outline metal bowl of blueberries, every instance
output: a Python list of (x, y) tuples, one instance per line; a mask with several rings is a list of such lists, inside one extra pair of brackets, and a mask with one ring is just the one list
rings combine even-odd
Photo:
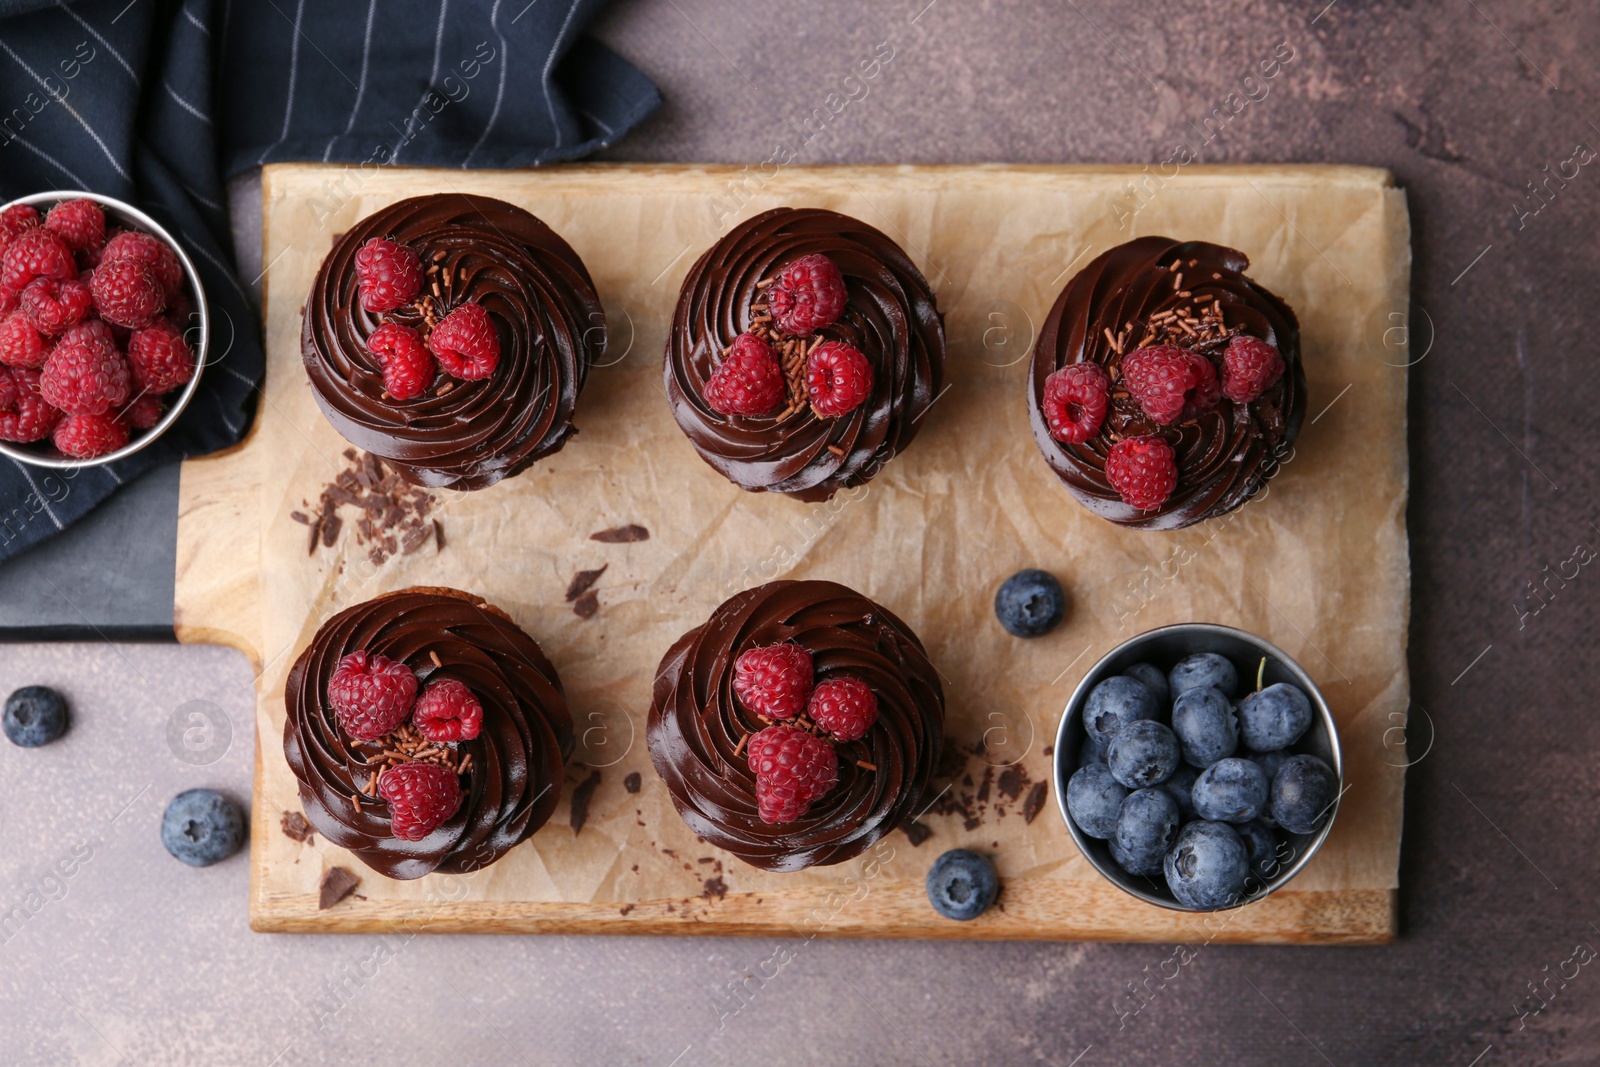
[(1081, 853), (1111, 882), (1146, 902), (1174, 910), (1220, 911), (1257, 901), (1285, 885), (1310, 861), (1330, 831), (1342, 792), (1342, 760), (1335, 722), (1321, 692), (1303, 668), (1271, 643), (1236, 628), (1191, 622), (1154, 629), (1121, 644), (1091, 668), (1070, 697), (1055, 741), (1055, 793), (1064, 819)]

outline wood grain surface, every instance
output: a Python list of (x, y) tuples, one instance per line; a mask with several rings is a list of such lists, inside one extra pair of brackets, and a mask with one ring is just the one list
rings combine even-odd
[[(1382, 631), (1375, 642), (1340, 645), (1338, 620), (1321, 620), (1313, 635), (1275, 610), (1276, 592), (1248, 606), (1229, 598), (1195, 614), (1257, 631), (1297, 656), (1325, 685), (1343, 675), (1371, 691), (1343, 707), (1330, 693), (1344, 733), (1348, 776), (1368, 788), (1350, 798), (1327, 845), (1291, 888), (1224, 916), (1197, 916), (1146, 906), (1101, 880), (1074, 851), (1052, 798), (1035, 821), (1003, 817), (963, 831), (960, 815), (928, 816), (936, 836), (918, 848), (898, 832), (884, 842), (889, 854), (864, 874), (857, 863), (786, 882), (744, 880), (745, 867), (694, 841), (659, 798), (645, 821), (610, 770), (584, 833), (611, 833), (648, 860), (638, 878), (614, 879), (590, 896), (520, 878), (519, 854), (570, 835), (567, 802), (533, 841), (481, 875), (390, 883), (317, 837), (309, 846), (286, 841), (277, 822), (295, 803), (281, 750), (281, 678), (316, 621), (302, 616), (294, 640), (269, 640), (262, 620), (277, 594), (318, 563), (264, 535), (285, 521), (283, 501), (263, 489), (298, 435), (337, 447), (337, 438), (315, 413), (298, 362), (299, 307), (329, 235), (305, 232), (308, 203), (328, 195), (344, 169), (298, 165), (268, 168), (264, 178), (268, 379), (253, 435), (230, 453), (184, 464), (176, 601), (179, 639), (241, 647), (257, 666), (259, 686), (256, 791), (252, 815), (251, 923), (260, 931), (367, 932), (398, 928), (464, 932), (787, 934), (858, 937), (1376, 943), (1394, 938), (1402, 771), (1382, 769), (1378, 731), (1406, 710), (1406, 585), (1368, 591), (1385, 616), (1362, 624)], [(1202, 204), (1204, 223), (1183, 237), (1237, 241), (1253, 254), (1296, 266), (1263, 279), (1300, 309), (1315, 304), (1298, 291), (1328, 265), (1403, 308), (1409, 281), (1405, 201), (1382, 172), (1350, 167), (1196, 168), (1165, 189), (1153, 226)], [(793, 168), (735, 211), (739, 218), (775, 203), (833, 205), (882, 225), (904, 205), (921, 218), (1026, 199), (1063, 215), (1104, 210), (1142, 171), (1115, 167)], [(337, 202), (334, 231), (392, 199), (427, 191), (467, 190), (521, 203), (543, 217), (609, 213), (625, 221), (620, 233), (645, 232), (652, 202), (716, 203), (743, 175), (737, 168), (604, 164), (530, 172), (461, 174), (390, 169), (365, 177), (358, 196)], [(1337, 491), (1385, 502), (1371, 526), (1348, 530), (1352, 557), (1405, 553), (1405, 375), (1371, 374), (1370, 327), (1315, 310), (1307, 319), (1308, 346), (1338, 366), (1311, 367), (1314, 410), (1336, 397), (1339, 375), (1358, 375), (1370, 402), (1393, 414), (1380, 440), (1340, 440), (1355, 428), (1336, 407), (1282, 483), (1304, 484), (1349, 445), (1386, 457), (1370, 482), (1339, 478)], [(713, 209), (701, 240), (656, 278), (625, 282), (633, 244), (558, 224), (589, 263), (608, 309), (622, 296), (643, 361), (655, 360), (673, 293), (691, 261), (718, 233)], [(935, 281), (949, 318), (953, 360), (973, 357), (993, 308), (1012, 293), (1025, 316), (1038, 321), (1065, 277), (1067, 255), (1042, 279), (1041, 251), (1031, 246), (1015, 257), (985, 251), (997, 275), (952, 294)], [(1096, 652), (1072, 659), (1082, 640), (1055, 648), (1057, 660), (1024, 708), (1033, 743), (1023, 762), (1036, 782), (1051, 777), (1045, 746), (1072, 684), (1116, 639), (1173, 620), (1157, 605), (1120, 636), (1092, 614), (1074, 619)], [(920, 877), (939, 850), (968, 844), (994, 851), (1005, 882), (1000, 905), (974, 923), (943, 922), (927, 906)], [(1238, 537), (1258, 538), (1263, 552), (1286, 551), (1306, 513), (1276, 499), (1240, 521)], [(949, 403), (925, 433), (955, 433), (987, 404), (1021, 406), (1018, 377), (1003, 387), (974, 386), (971, 402)], [(903, 242), (925, 270), (963, 257), (942, 235), (965, 230), (935, 224)], [(332, 865), (349, 867), (364, 879), (354, 897), (319, 911), (315, 885)], [(938, 662), (955, 661), (967, 633), (920, 630)], [(654, 777), (642, 752), (644, 705), (631, 704), (639, 750), (617, 769), (642, 770), (647, 796)], [(679, 869), (705, 864), (726, 873), (725, 883), (695, 893)], [(965, 700), (953, 705), (954, 731), (982, 737), (981, 710)], [(1331, 581), (1351, 560), (1311, 560), (1306, 582)], [(525, 476), (468, 500), (467, 509), (534, 484)], [(505, 605), (544, 643), (548, 633), (493, 590), (477, 590)], [(885, 475), (882, 508), (915, 488)], [(1247, 218), (1230, 209), (1255, 195), (1268, 201)], [(1060, 489), (1066, 522), (1085, 520)], [(1159, 541), (1126, 532), (1144, 552)], [(1113, 536), (1096, 521), (1084, 538)], [(641, 654), (646, 677), (660, 649)], [(1319, 662), (1319, 648), (1331, 648), (1340, 661)], [(579, 462), (584, 454), (571, 447), (558, 459)], [(472, 552), (468, 541), (451, 541), (453, 553)], [(955, 691), (970, 694), (958, 667)]]

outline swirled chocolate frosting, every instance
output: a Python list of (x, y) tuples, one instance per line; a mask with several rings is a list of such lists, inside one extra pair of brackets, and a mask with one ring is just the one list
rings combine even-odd
[[(297, 780), (305, 815), (316, 830), (334, 844), (352, 851), (377, 872), (400, 880), (435, 873), (463, 873), (484, 867), (530, 836), (547, 821), (560, 799), (563, 764), (574, 746), (572, 721), (557, 673), (536, 642), (503, 613), (470, 594), (448, 589), (414, 588), (386, 595), (342, 611), (324, 624), (290, 670), (286, 686), (285, 756)], [(326, 698), (328, 681), (342, 657), (361, 648), (404, 663), (419, 677), (419, 690), (433, 680), (453, 678), (468, 686), (484, 708), (479, 736), (453, 744), (459, 755), (471, 757), (462, 780), (464, 799), (456, 813), (425, 838), (411, 843), (391, 835), (385, 802), (365, 795), (351, 802), (376, 771), (366, 763), (385, 749), (385, 741), (357, 742), (342, 731)]]
[[(1116, 247), (1097, 257), (1065, 286), (1044, 323), (1035, 346), (1028, 383), (1030, 419), (1036, 444), (1058, 476), (1085, 507), (1120, 526), (1149, 530), (1177, 529), (1228, 512), (1260, 490), (1295, 440), (1306, 410), (1306, 382), (1301, 362), (1299, 329), (1295, 314), (1282, 300), (1244, 276), (1250, 261), (1242, 252), (1212, 244), (1146, 236)], [(1222, 354), (1231, 335), (1243, 333), (1276, 345), (1286, 364), (1285, 374), (1258, 399), (1241, 405), (1224, 398), (1213, 408), (1189, 420), (1165, 427), (1155, 424), (1118, 383), (1122, 356), (1150, 344), (1175, 344), (1200, 352), (1222, 370)], [(1113, 383), (1111, 403), (1100, 432), (1083, 444), (1065, 444), (1052, 437), (1041, 407), (1046, 378), (1059, 367), (1090, 360), (1104, 366)], [(1158, 433), (1174, 446), (1178, 467), (1177, 488), (1160, 508), (1146, 513), (1124, 502), (1105, 477), (1105, 456), (1117, 439)], [(1218, 325), (1196, 328), (1203, 315)]]
[[(911, 441), (942, 386), (945, 343), (943, 319), (927, 281), (901, 248), (881, 232), (848, 216), (825, 210), (780, 208), (763, 213), (737, 226), (697, 260), (683, 283), (665, 350), (665, 387), (675, 419), (703, 459), (742, 489), (782, 493), (807, 501), (826, 500), (841, 488), (863, 484)], [(724, 415), (708, 406), (703, 392), (726, 347), (751, 328), (759, 282), (774, 278), (789, 263), (812, 252), (827, 255), (844, 275), (848, 299), (841, 319), (816, 334), (824, 340), (845, 342), (864, 354), (875, 372), (872, 392), (862, 405), (839, 418), (821, 418), (803, 403), (785, 417)]]
[[(302, 355), (319, 407), (349, 442), (392, 463), (410, 482), (431, 487), (480, 489), (523, 471), (536, 460), (559, 450), (573, 432), (572, 416), (591, 364), (603, 353), (604, 315), (586, 268), (572, 248), (543, 222), (521, 208), (490, 198), (464, 194), (438, 194), (404, 200), (370, 215), (338, 239), (320, 269), (303, 312)], [(366, 347), (367, 338), (386, 320), (427, 332), (431, 325), (468, 300), (482, 305), (498, 329), (501, 354), (496, 371), (482, 380), (458, 380), (441, 373), (423, 395), (401, 402), (385, 396), (381, 365)], [(425, 271), (422, 291), (415, 303), (378, 316), (360, 306), (354, 258), (363, 243), (380, 236), (410, 246), (421, 258)]]
[[(666, 654), (656, 673), (647, 735), (651, 758), (681, 815), (696, 835), (761, 869), (784, 872), (855, 858), (915, 813), (940, 756), (945, 704), (939, 678), (917, 636), (894, 614), (850, 589), (831, 581), (785, 581), (771, 582), (733, 597), (717, 608), (707, 622), (683, 635)], [(745, 649), (788, 641), (797, 643), (812, 653), (817, 682), (848, 675), (867, 683), (878, 699), (879, 719), (861, 740), (837, 743), (838, 782), (793, 824), (766, 824), (759, 818), (755, 784), (741, 742), (766, 725), (740, 703), (733, 691), (734, 662)]]

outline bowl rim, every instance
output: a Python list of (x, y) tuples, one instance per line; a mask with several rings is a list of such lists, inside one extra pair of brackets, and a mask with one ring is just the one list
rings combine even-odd
[(190, 346), (194, 354), (195, 373), (156, 425), (121, 448), (93, 459), (74, 459), (69, 457), (40, 455), (27, 451), (31, 446), (49, 441), (24, 444), (0, 441), (0, 454), (24, 464), (47, 469), (73, 471), (101, 466), (119, 461), (137, 453), (163, 435), (180, 417), (196, 393), (209, 357), (211, 325), (206, 291), (194, 263), (182, 246), (167, 229), (143, 211), (124, 201), (102, 194), (79, 190), (51, 190), (21, 197), (0, 205), (0, 210), (19, 205), (34, 205), (78, 199), (88, 199), (108, 208), (166, 243), (177, 254), (187, 282), (193, 291), (195, 310), (199, 320), (197, 341)]
[[(1196, 914), (1230, 911), (1260, 901), (1276, 892), (1300, 873), (1322, 846), (1332, 829), (1346, 788), (1338, 727), (1319, 685), (1298, 662), (1270, 641), (1249, 632), (1220, 623), (1191, 622), (1165, 625), (1137, 634), (1115, 645), (1086, 671), (1069, 697), (1056, 732), (1052, 760), (1057, 808), (1081, 857), (1107, 881), (1128, 894), (1146, 902), (1170, 910)], [(1315, 720), (1326, 734), (1338, 791), (1325, 821), (1315, 833), (1303, 836), (1309, 839), (1305, 848), (1266, 887), (1222, 908), (1189, 908), (1170, 897), (1148, 890), (1134, 882), (1135, 875), (1109, 870), (1089, 844), (1089, 839), (1072, 819), (1067, 806), (1067, 782), (1076, 768), (1065, 768), (1065, 753), (1078, 747), (1068, 742), (1089, 691), (1100, 682), (1109, 665), (1133, 646), (1159, 636), (1193, 635), (1198, 632), (1243, 641), (1256, 647), (1263, 656), (1276, 660), (1310, 698)]]

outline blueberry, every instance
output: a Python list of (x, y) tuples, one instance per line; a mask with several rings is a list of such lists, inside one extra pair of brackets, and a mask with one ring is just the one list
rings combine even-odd
[(1225, 695), (1231, 697), (1236, 692), (1238, 682), (1237, 673), (1233, 665), (1227, 658), (1215, 653), (1200, 653), (1182, 659), (1172, 669), (1169, 675), (1170, 694), (1175, 698), (1188, 690), (1200, 687), (1212, 686), (1222, 690)]
[(1154, 695), (1159, 706), (1166, 706), (1170, 699), (1170, 692), (1166, 674), (1158, 668), (1148, 663), (1136, 663), (1126, 669), (1123, 673), (1142, 682)]
[(1119, 675), (1108, 678), (1096, 685), (1089, 694), (1084, 706), (1083, 716), (1085, 728), (1091, 738), (1108, 743), (1123, 726), (1133, 721), (1157, 719), (1158, 711), (1156, 700), (1145, 686), (1134, 678)]
[(1268, 751), (1286, 748), (1298, 741), (1310, 727), (1313, 715), (1310, 701), (1301, 689), (1286, 683), (1278, 683), (1244, 697), (1239, 708), (1239, 731), (1246, 745), (1255, 751)]
[(1180, 742), (1184, 760), (1198, 768), (1204, 768), (1233, 754), (1237, 747), (1237, 727), (1233, 710), (1226, 696), (1217, 688), (1208, 686), (1188, 690), (1179, 695), (1173, 707), (1172, 727)]
[(1062, 586), (1054, 576), (1042, 570), (1028, 569), (1017, 572), (1003, 582), (995, 594), (994, 609), (1003, 628), (1012, 635), (1025, 638), (1041, 636), (1055, 629), (1063, 620), (1065, 612), (1065, 596)]
[(1282, 765), (1293, 754), (1285, 750), (1252, 753), (1249, 758), (1260, 766), (1269, 783), (1275, 778), (1278, 771)]
[(1176, 768), (1180, 759), (1178, 740), (1168, 727), (1152, 720), (1137, 720), (1123, 727), (1110, 742), (1107, 754), (1107, 761), (1111, 775), (1120, 783), (1133, 790), (1155, 786), (1166, 780)]
[(1267, 807), (1270, 789), (1269, 783), (1259, 766), (1249, 759), (1230, 757), (1213, 764), (1200, 774), (1192, 789), (1193, 806), (1199, 818), (1232, 823), (1244, 823), (1253, 820)]
[(8, 739), (20, 747), (38, 747), (54, 741), (64, 733), (68, 724), (68, 711), (64, 698), (55, 690), (42, 686), (29, 686), (17, 690), (6, 700), (0, 722)]
[(1191, 909), (1210, 910), (1239, 903), (1244, 897), (1249, 871), (1249, 859), (1245, 845), (1233, 827), (1225, 823), (1197, 820), (1183, 826), (1173, 847), (1165, 856), (1164, 871), (1168, 886), (1179, 903)]
[(1339, 781), (1332, 769), (1322, 759), (1309, 755), (1296, 755), (1285, 761), (1272, 781), (1270, 809), (1271, 817), (1282, 827), (1291, 833), (1310, 834), (1319, 827), (1337, 798)]
[(1158, 788), (1146, 788), (1131, 792), (1123, 802), (1116, 821), (1115, 831), (1110, 841), (1113, 858), (1130, 874), (1153, 875), (1161, 872), (1164, 856), (1172, 846), (1178, 833), (1180, 819), (1176, 804), (1169, 794)]
[(998, 879), (992, 862), (987, 856), (965, 849), (954, 849), (944, 853), (936, 859), (926, 878), (926, 889), (931, 905), (941, 915), (952, 920), (965, 921), (977, 918), (994, 902), (998, 892)]
[(1067, 803), (1069, 812), (1074, 822), (1085, 834), (1098, 839), (1106, 839), (1112, 836), (1119, 810), (1128, 790), (1114, 779), (1105, 763), (1090, 763), (1081, 767), (1069, 780), (1067, 790)]
[(1185, 763), (1181, 763), (1160, 787), (1172, 796), (1177, 805), (1182, 820), (1187, 821), (1196, 816), (1192, 800), (1192, 788), (1199, 772), (1193, 767)]
[(237, 804), (217, 792), (207, 789), (191, 789), (177, 795), (169, 804), (163, 817), (161, 835), (164, 846), (174, 857), (191, 866), (204, 867), (226, 859), (239, 849), (244, 835), (243, 817)]
[(1264, 888), (1286, 867), (1287, 855), (1279, 855), (1277, 837), (1265, 823), (1258, 819), (1235, 827), (1245, 846), (1250, 865), (1250, 873), (1259, 885), (1251, 885), (1251, 889), (1254, 893)]

